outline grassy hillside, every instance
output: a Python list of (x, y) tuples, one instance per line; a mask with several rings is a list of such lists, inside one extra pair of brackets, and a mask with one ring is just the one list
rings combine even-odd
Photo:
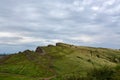
[[(120, 67), (118, 66), (120, 62), (120, 51), (118, 50), (109, 49), (105, 48), (99, 48), (89, 47), (77, 46), (61, 43), (57, 43), (56, 46), (51, 45), (40, 47), (37, 48), (36, 51), (32, 51), (28, 50), (14, 54), (12, 54), (0, 59), (0, 80), (93, 80), (93, 79), (93, 75), (95, 79), (94, 80), (111, 80), (109, 79), (99, 79), (99, 76), (103, 76), (100, 74), (105, 74), (108, 71), (110, 76), (110, 72), (115, 74), (112, 74), (112, 80), (113, 78), (116, 80), (120, 80), (119, 75), (116, 75), (120, 73)], [(101, 72), (101, 73), (97, 75), (96, 73), (97, 71), (97, 73)], [(117, 73), (115, 72), (117, 69)], [(89, 79), (86, 78), (90, 77), (89, 78)], [(106, 72), (104, 72), (105, 70)], [(89, 77), (88, 75), (89, 73)], [(94, 75), (95, 73), (96, 75)]]

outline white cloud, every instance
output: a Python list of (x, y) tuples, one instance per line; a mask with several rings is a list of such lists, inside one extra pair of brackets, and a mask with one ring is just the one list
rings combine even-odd
[(50, 16), (50, 17), (55, 18), (57, 18), (60, 19), (58, 18), (62, 19), (67, 18), (69, 15), (67, 11), (63, 10), (53, 10), (49, 12)]
[(95, 11), (98, 11), (99, 9), (99, 7), (97, 6), (93, 6), (91, 9)]
[(73, 2), (73, 5), (78, 6), (80, 6), (80, 2), (81, 1), (77, 0)]
[(27, 37), (23, 36), (21, 40), (18, 41), (21, 43), (28, 43), (37, 42), (41, 42), (39, 41), (43, 42), (46, 41), (44, 39), (31, 37)]
[[(13, 10), (15, 11), (15, 15), (19, 16), (19, 18), (21, 18), (29, 20), (35, 20), (39, 18), (40, 17), (40, 13), (36, 12), (38, 11), (37, 7), (33, 6), (35, 5), (27, 4), (23, 4), (25, 5), (17, 5), (17, 7)], [(21, 16), (21, 14), (22, 14), (22, 15)]]
[(116, 0), (107, 0), (105, 3), (105, 5), (113, 5), (114, 4)]
[(86, 5), (90, 5), (95, 1), (91, 0), (83, 0), (83, 3), (81, 4)]
[(0, 37), (14, 37), (19, 36), (15, 33), (5, 32), (0, 32)]
[(80, 40), (80, 42), (89, 43), (94, 43), (95, 42), (95, 38), (93, 36), (87, 35), (82, 35), (75, 37), (71, 38), (71, 39), (79, 42)]

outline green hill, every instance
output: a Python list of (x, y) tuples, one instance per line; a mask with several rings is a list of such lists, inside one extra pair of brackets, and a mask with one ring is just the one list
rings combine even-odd
[[(34, 51), (27, 50), (23, 52), (21, 52), (14, 54), (8, 55), (0, 59), (0, 80), (120, 80), (120, 69), (119, 65), (120, 61), (120, 51), (118, 50), (111, 49), (105, 48), (98, 48), (92, 47), (76, 46), (72, 45), (63, 43), (57, 43), (56, 46), (52, 45), (45, 46), (39, 47)], [(101, 77), (103, 78), (98, 78)]]

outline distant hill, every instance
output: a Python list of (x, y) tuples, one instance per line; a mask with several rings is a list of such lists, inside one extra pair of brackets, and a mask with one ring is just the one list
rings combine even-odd
[(6, 54), (0, 54), (0, 58), (2, 58), (8, 55)]
[(111, 49), (105, 48), (98, 48), (92, 47), (78, 46), (62, 43), (56, 43), (56, 45), (41, 46), (37, 47), (35, 51), (28, 50), (14, 54), (11, 54), (0, 58), (0, 80), (120, 80), (120, 76), (115, 74), (120, 74), (120, 69), (119, 65), (120, 61), (120, 51), (118, 50)]

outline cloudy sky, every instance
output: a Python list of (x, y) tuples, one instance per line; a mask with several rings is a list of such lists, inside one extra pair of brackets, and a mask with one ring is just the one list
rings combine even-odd
[(35, 50), (36, 46), (42, 45), (53, 44), (57, 42), (62, 42), (85, 46), (105, 47), (112, 48), (120, 48), (120, 0), (0, 0), (0, 53), (9, 53), (16, 52), (27, 49), (31, 49)]

